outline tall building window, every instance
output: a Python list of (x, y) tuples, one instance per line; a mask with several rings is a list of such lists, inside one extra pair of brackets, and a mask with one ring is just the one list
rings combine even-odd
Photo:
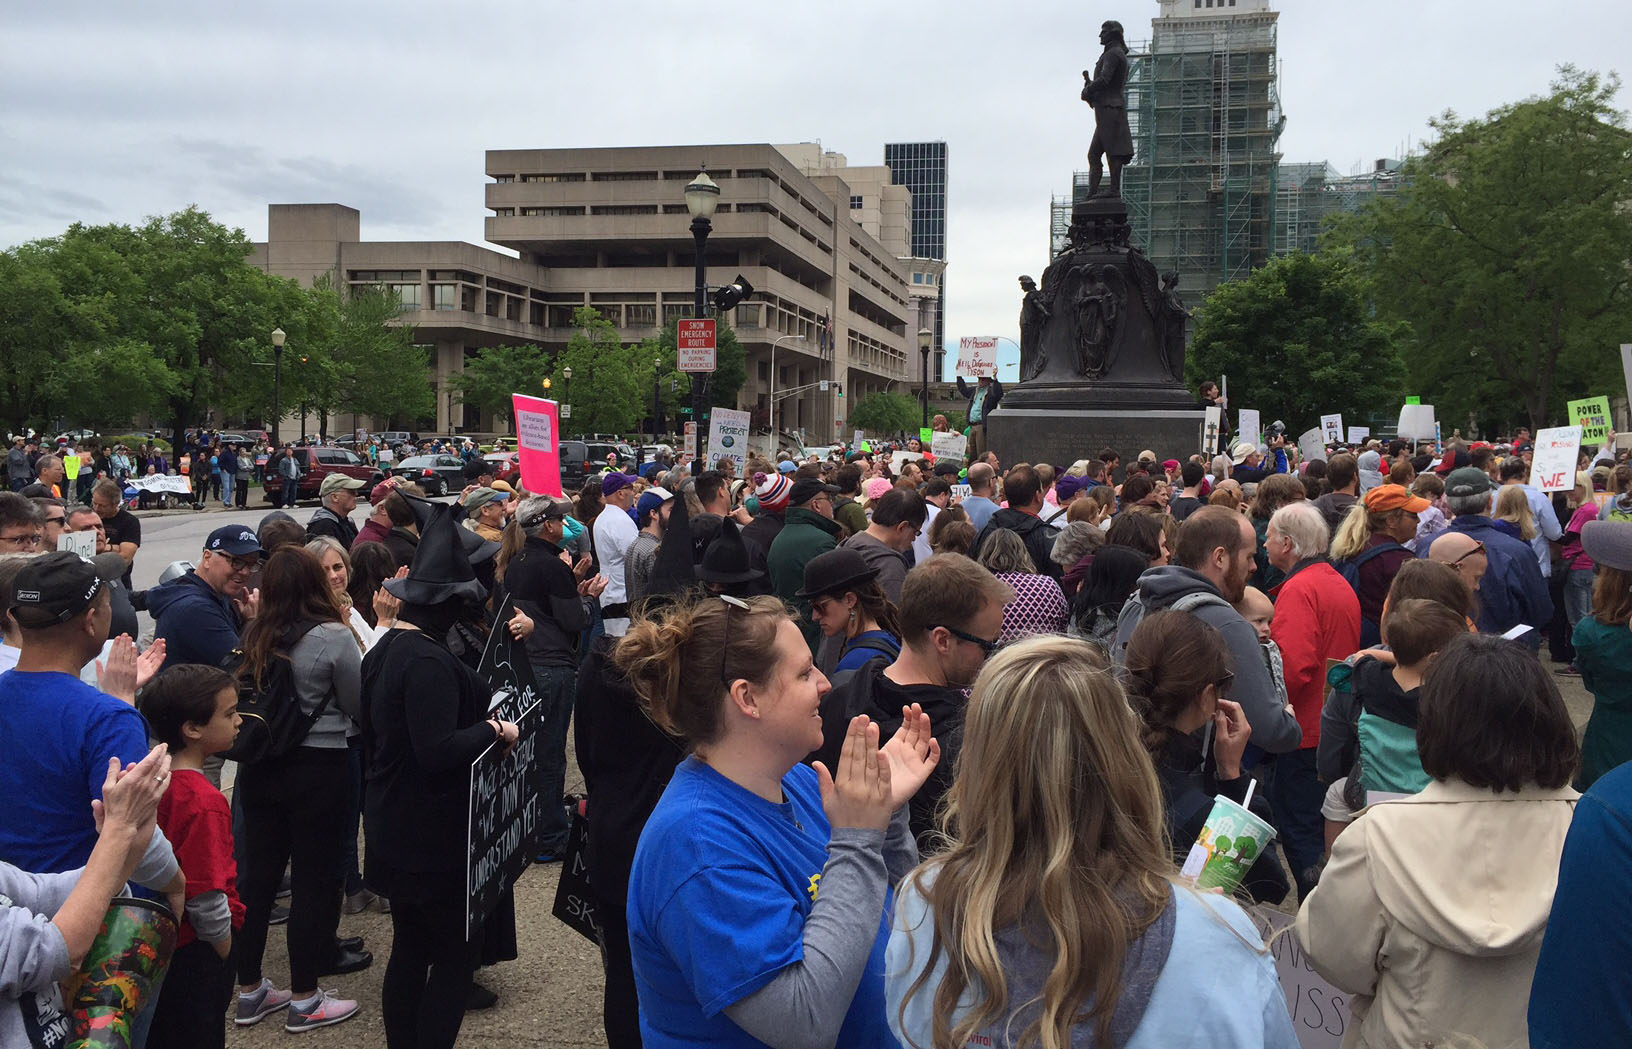
[(864, 204), (864, 198), (860, 195), (851, 195), (849, 199), (849, 206), (851, 210), (858, 210), (863, 208)]
[(417, 283), (410, 284), (389, 284), (385, 286), (396, 295), (401, 305), (401, 310), (405, 312), (419, 309), (421, 301), (421, 285)]
[(459, 300), (458, 287), (453, 284), (435, 284), (431, 286), (433, 298), (433, 310), (444, 311), (453, 311), (459, 309)]

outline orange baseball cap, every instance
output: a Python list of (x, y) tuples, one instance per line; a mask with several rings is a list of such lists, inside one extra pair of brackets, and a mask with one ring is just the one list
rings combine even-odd
[(1362, 500), (1367, 511), (1381, 513), (1402, 509), (1414, 513), (1419, 513), (1427, 509), (1432, 505), (1429, 500), (1413, 495), (1403, 486), (1396, 484), (1386, 484), (1368, 491)]

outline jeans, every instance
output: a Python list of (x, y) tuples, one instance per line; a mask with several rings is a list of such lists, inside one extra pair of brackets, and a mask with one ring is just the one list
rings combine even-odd
[(574, 701), (577, 672), (574, 667), (550, 667), (534, 665), (532, 669), (538, 687), (541, 707), (538, 759), (544, 811), (540, 852), (560, 857), (566, 852), (571, 825), (560, 801), (563, 795), (566, 766), (565, 746)]
[(292, 508), (296, 505), (298, 490), (298, 479), (292, 478), (283, 478), (280, 506)]
[(388, 1049), (453, 1049), (463, 1019), (466, 998), (476, 969), (482, 936), (479, 930), (469, 943), (465, 939), (465, 882), (463, 873), (453, 873), (437, 892), (394, 892), (391, 916), (393, 940), (382, 989), (382, 1013)]
[(13, 492), (19, 492), (22, 488), (26, 487), (32, 482), (30, 478), (26, 477), (15, 477), (10, 479), (10, 490)]
[(1321, 810), (1327, 787), (1319, 778), (1316, 768), (1316, 747), (1276, 755), (1270, 791), (1276, 829), (1302, 901), (1318, 881), (1318, 870), (1324, 851), (1324, 820)]
[(1572, 631), (1578, 622), (1591, 613), (1593, 589), (1595, 581), (1595, 569), (1573, 569), (1568, 570), (1564, 593), (1564, 605), (1569, 626)]
[(238, 971), (240, 985), (259, 984), (270, 912), (286, 865), (291, 871), (290, 917), (287, 927), (291, 990), (308, 993), (318, 987), (318, 970), (333, 958), (335, 935), (340, 919), (348, 766), (346, 749), (302, 747), (283, 757), (240, 766), (234, 792), (242, 799), (244, 838), (238, 887), (246, 912), (238, 943)]

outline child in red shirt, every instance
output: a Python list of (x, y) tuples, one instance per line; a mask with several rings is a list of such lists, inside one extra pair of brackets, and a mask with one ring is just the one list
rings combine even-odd
[(173, 847), (186, 878), (186, 913), (179, 930), (178, 944), (157, 1003), (148, 1045), (219, 1048), (225, 1045), (226, 1011), (232, 996), (234, 971), (230, 958), (234, 931), (241, 926), (245, 910), (237, 894), (230, 805), (202, 771), (203, 759), (231, 748), (238, 732), (237, 689), (232, 677), (215, 667), (185, 663), (164, 671), (143, 689), (136, 702), (154, 738), (170, 745), (173, 778), (158, 808), (158, 823)]

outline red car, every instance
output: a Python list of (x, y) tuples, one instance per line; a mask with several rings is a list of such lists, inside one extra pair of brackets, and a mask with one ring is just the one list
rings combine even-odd
[[(366, 486), (358, 491), (359, 499), (366, 502), (369, 493), (385, 476), (383, 472), (348, 450), (336, 447), (296, 447), (293, 453), (302, 466), (302, 473), (298, 484), (297, 499), (317, 499), (323, 479), (331, 472), (338, 472), (362, 480)], [(281, 494), (282, 480), (275, 470), (269, 470), (263, 483), (265, 497), (268, 501), (277, 502)]]
[(515, 451), (503, 452), (496, 451), (483, 456), (484, 460), (494, 466), (496, 479), (514, 485), (518, 484), (520, 477), (519, 453)]

